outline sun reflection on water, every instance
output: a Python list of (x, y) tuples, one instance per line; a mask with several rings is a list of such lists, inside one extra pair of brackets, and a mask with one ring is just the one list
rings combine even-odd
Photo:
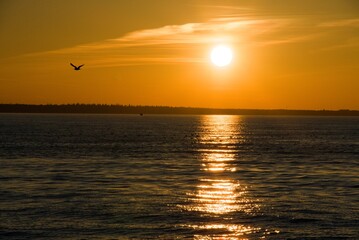
[(259, 205), (252, 199), (248, 197), (248, 192), (247, 187), (239, 182), (233, 175), (238, 169), (234, 162), (236, 158), (236, 145), (245, 139), (241, 138), (240, 129), (240, 117), (236, 116), (204, 116), (202, 120), (202, 128), (200, 132), (199, 140), (201, 157), (202, 161), (201, 168), (203, 175), (199, 180), (196, 191), (187, 194), (188, 205), (181, 207), (188, 211), (197, 212), (207, 220), (198, 224), (194, 224), (185, 226), (201, 232), (201, 234), (195, 235), (195, 239), (248, 239), (244, 236), (249, 234), (261, 230), (249, 225), (232, 223), (233, 214), (251, 214), (259, 209)]
[(202, 179), (197, 191), (195, 194), (188, 194), (192, 202), (197, 203), (189, 209), (193, 211), (198, 211), (206, 213), (221, 214), (244, 210), (247, 206), (245, 205), (247, 204), (245, 199), (239, 199), (245, 193), (245, 189), (241, 189), (240, 190), (241, 186), (233, 181), (229, 180)]

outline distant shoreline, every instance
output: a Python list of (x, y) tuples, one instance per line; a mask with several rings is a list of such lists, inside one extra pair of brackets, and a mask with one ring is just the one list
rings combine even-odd
[(227, 109), (205, 108), (180, 107), (158, 106), (144, 106), (122, 105), (91, 104), (62, 104), (58, 105), (54, 104), (41, 105), (29, 104), (0, 104), (0, 113), (67, 113), (90, 114), (167, 114), (190, 115), (215, 115), (213, 114), (222, 115), (292, 115), (297, 116), (301, 115), (306, 116), (359, 116), (359, 110), (296, 110), (274, 109), (270, 110), (260, 109)]

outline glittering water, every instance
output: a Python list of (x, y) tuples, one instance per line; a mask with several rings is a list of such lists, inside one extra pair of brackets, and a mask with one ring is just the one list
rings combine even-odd
[(178, 116), (84, 115), (0, 114), (0, 239), (249, 239), (359, 239), (359, 117), (259, 117), (237, 116)]

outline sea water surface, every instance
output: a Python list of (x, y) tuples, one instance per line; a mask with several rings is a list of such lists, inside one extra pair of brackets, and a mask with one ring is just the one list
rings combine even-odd
[(249, 239), (359, 239), (359, 117), (350, 117), (223, 116), (101, 115), (41, 114), (0, 114), (0, 239)]

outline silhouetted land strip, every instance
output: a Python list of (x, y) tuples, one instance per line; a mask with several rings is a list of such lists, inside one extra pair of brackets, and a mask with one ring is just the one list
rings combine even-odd
[(359, 110), (285, 110), (281, 109), (275, 110), (247, 109), (222, 109), (202, 108), (180, 107), (158, 106), (144, 106), (122, 105), (91, 104), (71, 104), (55, 105), (51, 104), (45, 105), (15, 104), (0, 104), (0, 112), (3, 113), (73, 113), (96, 114), (181, 114), (194, 115), (215, 114), (238, 115), (299, 115), (322, 116), (359, 116)]

